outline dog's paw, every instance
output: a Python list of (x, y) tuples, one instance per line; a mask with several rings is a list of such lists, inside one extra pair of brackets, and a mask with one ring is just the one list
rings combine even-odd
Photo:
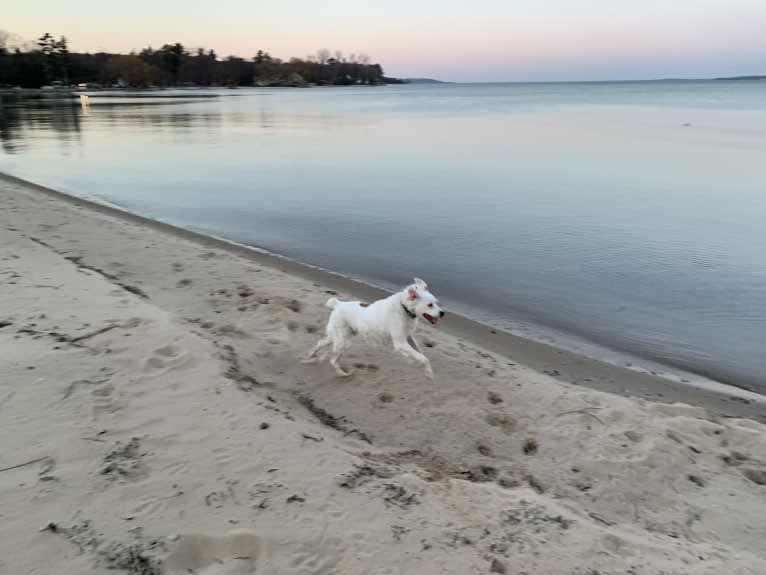
[(430, 365), (427, 365), (425, 369), (425, 374), (427, 378), (433, 380), (434, 378), (434, 373)]

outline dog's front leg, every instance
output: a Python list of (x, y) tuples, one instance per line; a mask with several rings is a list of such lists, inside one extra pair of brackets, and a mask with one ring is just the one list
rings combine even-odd
[(401, 340), (397, 338), (393, 339), (394, 349), (403, 355), (420, 363), (424, 368), (427, 376), (432, 379), (433, 377), (433, 371), (431, 367), (430, 362), (427, 357), (412, 347), (407, 339)]
[(407, 337), (407, 341), (410, 346), (414, 349), (419, 352), (421, 351), (419, 346), (414, 338), (415, 337), (411, 335)]

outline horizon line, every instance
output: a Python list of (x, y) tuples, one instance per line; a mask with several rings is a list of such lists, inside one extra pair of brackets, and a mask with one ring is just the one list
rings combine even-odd
[(548, 84), (575, 83), (634, 83), (657, 82), (684, 82), (750, 80), (751, 81), (766, 81), (766, 73), (761, 74), (751, 74), (731, 76), (697, 77), (691, 77), (687, 78), (679, 77), (644, 78), (624, 79), (598, 79), (552, 80), (488, 80), (466, 81), (444, 80), (436, 78), (423, 76), (411, 77), (404, 77), (386, 76), (407, 81), (420, 81), (450, 84)]

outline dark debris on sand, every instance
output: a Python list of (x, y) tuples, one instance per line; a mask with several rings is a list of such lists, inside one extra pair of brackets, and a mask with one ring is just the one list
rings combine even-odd
[[(353, 490), (369, 484), (370, 491), (382, 494), (385, 504), (405, 509), (412, 505), (416, 505), (420, 503), (418, 496), (410, 491), (404, 486), (390, 480), (395, 477), (396, 471), (386, 466), (364, 464), (366, 465), (355, 465), (352, 471), (342, 476), (338, 486)], [(389, 480), (384, 482), (380, 480)]]
[(315, 404), (314, 400), (310, 397), (305, 395), (298, 395), (298, 402), (310, 412), (324, 425), (341, 432), (345, 435), (355, 437), (371, 445), (372, 441), (368, 435), (356, 428), (350, 427), (350, 423), (345, 417), (339, 416), (335, 416)]
[(238, 356), (234, 347), (228, 344), (221, 344), (214, 342), (219, 349), (221, 358), (228, 366), (224, 374), (226, 378), (236, 382), (240, 390), (249, 391), (254, 387), (259, 385), (258, 381), (250, 375), (243, 373), (241, 367)]
[(420, 502), (416, 494), (409, 492), (404, 486), (393, 483), (387, 483), (385, 486), (385, 492), (384, 501), (386, 504), (395, 506), (404, 509), (412, 505), (418, 504)]
[(133, 437), (127, 444), (118, 446), (104, 457), (105, 466), (101, 469), (101, 474), (113, 478), (121, 477), (132, 478), (139, 476), (143, 470), (141, 460), (144, 454), (140, 450), (140, 442), (137, 437)]
[(459, 473), (462, 478), (475, 483), (481, 483), (492, 482), (496, 480), (498, 476), (498, 470), (494, 467), (485, 465), (481, 465), (461, 472)]
[(339, 484), (342, 487), (353, 489), (366, 483), (372, 478), (391, 479), (395, 473), (383, 466), (374, 466), (366, 464), (364, 465), (355, 465), (353, 470), (343, 476)]
[(517, 526), (539, 526), (552, 523), (557, 525), (562, 529), (568, 529), (574, 522), (574, 520), (568, 519), (559, 514), (555, 515), (549, 514), (546, 509), (542, 506), (532, 504), (522, 501), (520, 508), (511, 509), (501, 512), (501, 522), (508, 525)]
[(152, 555), (154, 551), (164, 550), (164, 544), (158, 539), (146, 541), (139, 534), (135, 542), (127, 543), (104, 540), (102, 536), (96, 532), (91, 522), (87, 520), (69, 527), (64, 527), (54, 522), (49, 523), (43, 530), (64, 537), (79, 548), (82, 553), (87, 553), (93, 556), (99, 564), (111, 570), (122, 570), (131, 575), (162, 575), (161, 561)]
[[(110, 273), (100, 268), (90, 265), (84, 263), (81, 256), (63, 256), (68, 260), (75, 264), (80, 269), (85, 269), (95, 272), (131, 293), (143, 299), (150, 300), (149, 296), (139, 287), (122, 282), (119, 276)], [(41, 243), (38, 239), (38, 243)]]

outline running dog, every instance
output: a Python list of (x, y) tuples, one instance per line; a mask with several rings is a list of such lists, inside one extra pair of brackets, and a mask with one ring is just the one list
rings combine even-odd
[(368, 304), (357, 301), (340, 301), (334, 297), (329, 299), (326, 304), (332, 311), (326, 327), (326, 336), (317, 343), (303, 361), (310, 362), (324, 359), (330, 347), (330, 363), (338, 374), (345, 377), (350, 375), (354, 372), (345, 370), (339, 363), (340, 357), (348, 347), (352, 336), (373, 337), (385, 337), (392, 342), (394, 350), (420, 364), (429, 378), (433, 378), (433, 371), (427, 357), (423, 355), (414, 339), (414, 333), (420, 317), (434, 326), (445, 314), (437, 298), (429, 292), (427, 284), (419, 278), (415, 278), (413, 283), (402, 290), (386, 298)]

